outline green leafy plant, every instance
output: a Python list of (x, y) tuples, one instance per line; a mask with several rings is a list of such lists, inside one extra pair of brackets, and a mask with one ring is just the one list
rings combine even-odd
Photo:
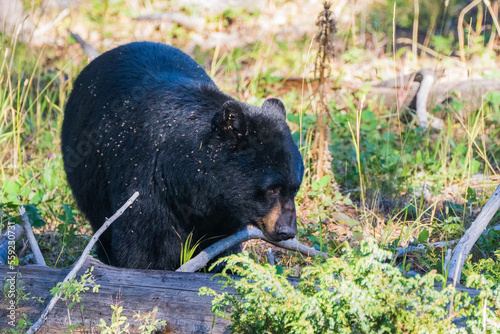
[(167, 324), (165, 320), (160, 321), (159, 319), (156, 319), (156, 314), (158, 310), (156, 306), (151, 313), (149, 312), (143, 315), (140, 314), (140, 312), (134, 315), (134, 319), (141, 322), (141, 325), (139, 326), (139, 330), (143, 333), (147, 334), (152, 333), (156, 331), (161, 327), (165, 327)]
[(470, 333), (483, 333), (487, 334), (500, 332), (500, 289), (491, 290), (495, 283), (485, 277), (485, 276), (477, 274), (472, 274), (467, 279), (467, 286), (480, 290), (480, 294), (475, 297), (473, 301), (464, 308), (467, 319), (466, 324)]
[[(18, 273), (15, 284), (15, 305), (18, 305), (22, 301), (30, 300), (30, 299), (38, 301), (43, 303), (43, 300), (39, 297), (31, 296), (31, 293), (26, 291), (26, 286), (22, 284), (22, 274)], [(7, 282), (7, 278), (4, 278), (3, 292), (5, 300), (10, 300), (12, 296), (13, 298), (11, 282)]]
[[(288, 281), (285, 274), (277, 274), (275, 268), (267, 264), (259, 265), (243, 254), (228, 256), (225, 269), (219, 276), (226, 287), (233, 287), (237, 294), (219, 293), (207, 288), (200, 288), (200, 294), (214, 296), (212, 310), (216, 316), (230, 319), (232, 324), (227, 328), (235, 333), (455, 333), (467, 333), (466, 329), (458, 329), (453, 321), (467, 314), (469, 321), (482, 321), (486, 319), (488, 323), (499, 324), (500, 320), (497, 303), (497, 294), (488, 290), (482, 298), (490, 306), (497, 307), (497, 311), (489, 312), (486, 316), (475, 308), (476, 302), (466, 294), (457, 292), (450, 285), (438, 292), (435, 288), (435, 283), (444, 281), (443, 277), (434, 271), (424, 276), (405, 278), (399, 269), (386, 262), (391, 256), (390, 252), (382, 250), (372, 241), (362, 241), (358, 250), (346, 247), (341, 258), (330, 258), (303, 269), (299, 284), (295, 286)], [(237, 280), (228, 274), (227, 269), (243, 277)]]
[(472, 262), (471, 259), (472, 256), (469, 256), (467, 261), (464, 263), (463, 273), (467, 279), (468, 279), (474, 275), (482, 274), (492, 282), (497, 289), (500, 285), (500, 249), (494, 252), (496, 258), (481, 258), (476, 262)]
[(118, 305), (118, 303), (115, 305), (109, 305), (113, 310), (111, 322), (109, 326), (107, 324), (105, 320), (101, 318), (98, 327), (101, 331), (101, 334), (111, 334), (128, 333), (130, 324), (127, 321), (127, 317), (122, 315), (123, 310), (123, 306)]
[[(110, 306), (113, 311), (110, 324), (108, 325), (105, 320), (101, 318), (100, 323), (96, 326), (101, 330), (101, 334), (116, 334), (129, 333), (130, 324), (127, 317), (122, 314), (124, 309), (118, 302), (115, 304)], [(145, 314), (137, 313), (134, 315), (134, 319), (140, 323), (138, 328), (141, 334), (146, 334), (153, 333), (166, 326), (167, 324), (165, 320), (159, 321), (161, 320), (156, 319), (157, 308), (155, 307), (153, 311)]]
[(6, 331), (6, 333), (15, 334), (25, 334), (27, 330), (31, 327), (32, 323), (31, 322), (27, 320), (27, 315), (25, 314), (23, 314), (21, 318), (19, 318), (18, 322), (15, 328), (11, 328)]
[(96, 284), (92, 275), (94, 267), (89, 268), (91, 269), (86, 270), (84, 274), (80, 276), (80, 279), (78, 280), (74, 278), (66, 282), (60, 282), (50, 291), (53, 296), (60, 295), (60, 299), (66, 302), (67, 309), (69, 328), (73, 330), (83, 325), (83, 321), (82, 320), (82, 324), (72, 324), (69, 310), (77, 303), (81, 304), (80, 306), (80, 312), (83, 320), (83, 303), (82, 305), (81, 302), (83, 298), (82, 293), (89, 290), (92, 286), (92, 292), (95, 293), (99, 291), (99, 285)]

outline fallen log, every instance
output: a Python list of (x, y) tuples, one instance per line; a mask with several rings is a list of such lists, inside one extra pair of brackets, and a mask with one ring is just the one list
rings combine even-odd
[[(211, 297), (198, 296), (199, 287), (205, 286), (220, 292), (220, 286), (216, 280), (211, 280), (212, 275), (203, 273), (188, 273), (152, 270), (124, 269), (106, 265), (93, 258), (88, 258), (77, 274), (77, 278), (93, 266), (93, 274), (96, 284), (100, 285), (99, 293), (86, 292), (82, 294), (83, 314), (78, 304), (69, 311), (72, 324), (84, 322), (86, 333), (95, 332), (102, 317), (109, 325), (113, 311), (109, 306), (118, 302), (123, 308), (123, 315), (130, 319), (130, 333), (139, 333), (139, 323), (133, 321), (133, 317), (136, 312), (147, 313), (153, 311), (157, 307), (156, 319), (167, 321), (165, 333), (210, 333), (213, 325), (213, 333), (223, 333), (228, 323), (225, 319), (214, 319), (211, 309)], [(68, 274), (72, 267), (61, 268), (44, 267), (33, 265), (19, 267), (20, 277), (17, 285), (25, 286), (25, 292), (30, 294), (28, 300), (21, 301), (15, 311), (16, 323), (25, 313), (33, 324), (36, 321), (51, 298), (50, 290)], [(68, 313), (65, 301), (58, 300), (44, 324), (38, 329), (37, 333), (57, 334), (68, 330)], [(4, 329), (12, 328), (9, 324), (9, 301), (0, 297), (0, 328)], [(9, 278), (12, 274), (8, 266), (0, 266), (0, 276)], [(31, 297), (41, 298), (42, 304)]]

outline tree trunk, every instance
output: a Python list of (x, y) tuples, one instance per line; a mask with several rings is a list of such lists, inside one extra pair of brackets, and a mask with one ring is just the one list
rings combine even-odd
[[(86, 292), (82, 294), (83, 317), (79, 305), (75, 304), (69, 313), (72, 324), (85, 322), (85, 329), (78, 329), (74, 333), (96, 333), (101, 317), (110, 325), (112, 312), (110, 305), (118, 300), (123, 309), (123, 315), (128, 318), (131, 333), (139, 333), (138, 326), (141, 324), (133, 320), (134, 314), (139, 311), (143, 314), (153, 311), (157, 307), (156, 319), (167, 321), (167, 327), (161, 330), (165, 333), (210, 333), (213, 324), (213, 333), (223, 333), (229, 322), (219, 318), (214, 319), (211, 309), (211, 297), (198, 296), (199, 287), (206, 286), (220, 292), (220, 286), (216, 280), (211, 280), (213, 275), (201, 273), (188, 273), (152, 270), (141, 270), (117, 268), (105, 265), (93, 258), (88, 258), (81, 270), (77, 273), (77, 278), (94, 265), (93, 274), (96, 284), (100, 285), (99, 293)], [(20, 277), (17, 285), (25, 286), (25, 293), (30, 293), (29, 297), (40, 297), (44, 303), (31, 298), (20, 302), (15, 313), (15, 324), (25, 313), (33, 324), (36, 321), (51, 297), (50, 290), (65, 277), (71, 267), (61, 269), (29, 265), (19, 267)], [(54, 308), (48, 316), (47, 321), (36, 333), (58, 334), (68, 330), (68, 313), (65, 301), (59, 300)], [(4, 299), (3, 291), (0, 300), (0, 328), (5, 329), (12, 328), (9, 324), (9, 300)], [(0, 266), (0, 277), (10, 278), (12, 276), (8, 266)]]

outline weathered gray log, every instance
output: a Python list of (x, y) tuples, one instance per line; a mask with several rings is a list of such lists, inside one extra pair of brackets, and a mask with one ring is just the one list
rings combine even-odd
[[(83, 292), (83, 318), (87, 333), (96, 332), (97, 325), (102, 317), (110, 325), (112, 310), (109, 306), (118, 300), (123, 309), (123, 313), (130, 321), (132, 333), (138, 333), (139, 323), (133, 321), (134, 311), (143, 314), (152, 311), (157, 306), (156, 319), (167, 321), (169, 331), (164, 333), (210, 333), (214, 318), (211, 312), (211, 297), (198, 296), (199, 287), (205, 286), (220, 292), (220, 286), (211, 274), (174, 272), (166, 271), (126, 269), (108, 266), (92, 258), (88, 258), (76, 276), (82, 275), (89, 267), (94, 267), (93, 275), (96, 283), (100, 285), (99, 293)], [(31, 323), (36, 321), (51, 298), (50, 290), (67, 275), (71, 267), (61, 269), (57, 268), (28, 265), (19, 267), (21, 276), (19, 284), (25, 287), (25, 292), (29, 292), (31, 297), (40, 297), (44, 302), (43, 304), (33, 299), (22, 301), (16, 310), (16, 320), (26, 313)], [(68, 330), (66, 302), (59, 300), (49, 314), (45, 323), (38, 329), (37, 333), (58, 334)], [(8, 323), (8, 301), (1, 294), (0, 301), (0, 329), (11, 328)], [(80, 305), (75, 305), (70, 312), (72, 324), (81, 323)], [(223, 319), (216, 318), (214, 324), (213, 333), (223, 333), (228, 322)], [(0, 266), (0, 279), (11, 277), (9, 266)]]
[(164, 21), (168, 21), (176, 23), (185, 27), (192, 30), (199, 32), (203, 31), (206, 22), (204, 18), (193, 16), (189, 16), (185, 14), (177, 12), (161, 12), (163, 13), (158, 13), (136, 17), (133, 19), (139, 21), (157, 21), (155, 20)]
[[(430, 108), (440, 104), (451, 98), (455, 98), (452, 92), (456, 92), (458, 100), (467, 102), (464, 106), (466, 112), (480, 108), (482, 101), (481, 97), (488, 92), (496, 91), (500, 91), (500, 79), (472, 79), (460, 81), (447, 82), (443, 79), (434, 83), (426, 101), (427, 108)], [(383, 82), (373, 85), (367, 96), (367, 99), (378, 97), (379, 99), (383, 97), (383, 101), (387, 108), (395, 110), (397, 106), (397, 100), (401, 90), (407, 89), (407, 93), (406, 97), (399, 107), (409, 107), (415, 99), (421, 84), (417, 81), (410, 82), (401, 85), (395, 86), (394, 80), (387, 80)]]

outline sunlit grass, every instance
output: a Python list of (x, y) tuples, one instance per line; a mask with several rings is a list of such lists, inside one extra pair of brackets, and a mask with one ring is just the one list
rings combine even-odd
[[(480, 109), (472, 112), (465, 110), (460, 103), (452, 103), (440, 111), (447, 124), (443, 130), (421, 131), (413, 123), (403, 124), (375, 101), (370, 101), (363, 107), (363, 92), (346, 94), (342, 105), (331, 102), (328, 117), (331, 134), (332, 169), (334, 176), (328, 183), (314, 179), (314, 162), (309, 158), (313, 136), (314, 113), (312, 100), (311, 65), (314, 55), (312, 36), (304, 36), (298, 41), (280, 40), (270, 34), (251, 44), (230, 50), (220, 45), (208, 50), (194, 49), (192, 56), (200, 63), (223, 90), (248, 103), (259, 105), (269, 96), (281, 97), (288, 109), (288, 119), (306, 166), (306, 176), (297, 200), (302, 238), (334, 250), (342, 240), (356, 242), (363, 237), (375, 236), (383, 246), (397, 241), (398, 245), (407, 245), (424, 230), (429, 231), (432, 240), (458, 238), (486, 200), (494, 182), (498, 180), (500, 146), (499, 135), (500, 115), (494, 95), (486, 98)], [(56, 56), (50, 45), (42, 48), (25, 45), (15, 39), (0, 38), (0, 204), (34, 204), (53, 231), (61, 221), (58, 216), (63, 213), (63, 204), (75, 205), (65, 179), (60, 150), (60, 132), (65, 104), (76, 76), (87, 63), (84, 53), (68, 39), (61, 55)], [(114, 2), (107, 6), (95, 1), (70, 16), (60, 29), (70, 27), (71, 22), (83, 22), (89, 30), (101, 33), (96, 46), (100, 51), (138, 38), (134, 33), (145, 27), (151, 33), (146, 38), (173, 44), (181, 48), (186, 45), (190, 32), (178, 25), (165, 32), (160, 24), (134, 22), (129, 17), (147, 11), (145, 4), (129, 10), (125, 2)], [(345, 66), (368, 60), (374, 56), (353, 40), (351, 32), (341, 31), (345, 52), (331, 66), (330, 86), (336, 87), (332, 94), (343, 94), (342, 81), (347, 72)], [(300, 90), (284, 88), (283, 84), (288, 77), (304, 77), (303, 85)], [(225, 19), (224, 14), (207, 18), (208, 26), (222, 29)], [(399, 62), (405, 62), (403, 49), (394, 55), (393, 75), (398, 76), (396, 69)], [(75, 210), (75, 222), (85, 226), (85, 219)], [(440, 40), (441, 47), (452, 49), (447, 40)], [(485, 48), (475, 47), (474, 52), (486, 52)], [(186, 250), (187, 258), (192, 249), (190, 245)], [(381, 31), (374, 31), (373, 35), (381, 36)], [(462, 209), (454, 211), (457, 203)]]

